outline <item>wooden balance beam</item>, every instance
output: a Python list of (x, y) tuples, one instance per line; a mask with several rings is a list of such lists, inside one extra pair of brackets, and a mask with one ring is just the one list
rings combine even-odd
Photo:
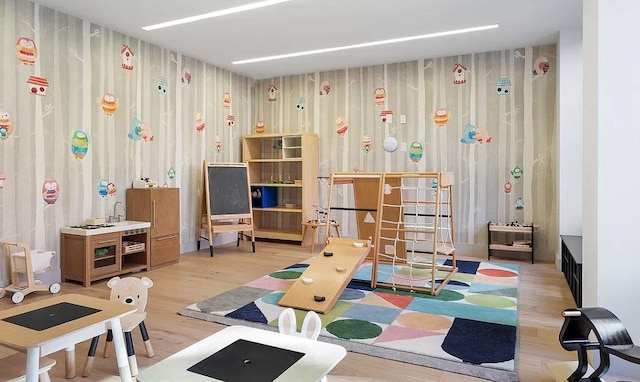
[[(356, 271), (371, 249), (371, 241), (356, 240), (352, 238), (331, 238), (321, 253), (317, 255), (300, 277), (289, 289), (277, 304), (283, 306), (318, 312), (323, 314), (331, 310), (350, 281)], [(363, 247), (357, 248), (353, 243), (360, 243)]]

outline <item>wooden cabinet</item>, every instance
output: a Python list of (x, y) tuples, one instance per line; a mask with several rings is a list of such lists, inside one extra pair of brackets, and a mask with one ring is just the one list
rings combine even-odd
[(135, 227), (125, 227), (121, 230), (107, 233), (95, 234), (88, 230), (73, 228), (62, 228), (61, 233), (61, 253), (62, 277), (63, 281), (71, 280), (80, 282), (86, 287), (94, 281), (128, 273), (149, 269), (149, 235), (146, 223), (139, 223)]
[[(493, 250), (504, 251), (508, 251), (524, 253), (530, 253), (531, 263), (534, 264), (534, 236), (535, 224), (526, 225), (512, 224), (507, 224), (492, 222), (487, 222), (488, 232), (488, 259), (489, 261)], [(499, 239), (494, 241), (494, 236), (500, 235)]]
[(151, 268), (162, 265), (178, 263), (180, 254), (180, 197), (178, 188), (150, 188), (146, 189), (128, 189), (126, 201), (127, 211), (127, 219), (141, 221), (147, 221), (151, 223), (150, 234), (150, 264)]
[[(310, 133), (286, 133), (282, 134), (260, 134), (243, 136), (242, 159), (248, 166), (252, 193), (256, 193), (252, 199), (253, 216), (255, 237), (297, 241), (302, 241), (302, 223), (315, 218), (315, 207), (318, 196), (318, 135)], [(264, 203), (265, 188), (269, 189), (275, 202), (271, 203)], [(259, 189), (261, 198), (256, 197)]]

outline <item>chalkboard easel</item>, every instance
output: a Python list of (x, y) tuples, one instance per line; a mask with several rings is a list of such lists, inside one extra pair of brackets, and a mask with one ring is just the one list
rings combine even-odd
[[(213, 239), (215, 233), (230, 232), (238, 231), (237, 246), (241, 245), (239, 240), (244, 236), (251, 237), (253, 253), (255, 250), (255, 241), (251, 203), (250, 184), (247, 165), (243, 163), (214, 163), (203, 161), (201, 204), (197, 225), (199, 228), (196, 237), (197, 250), (200, 250), (200, 239), (209, 240), (210, 256), (213, 256)], [(202, 236), (202, 230), (208, 231), (208, 236)]]

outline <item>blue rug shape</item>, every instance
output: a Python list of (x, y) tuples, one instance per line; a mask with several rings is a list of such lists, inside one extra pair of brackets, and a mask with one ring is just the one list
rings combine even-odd
[(453, 356), (460, 358), (463, 362), (467, 362), (473, 364), (482, 364), (488, 362), (496, 363), (514, 359), (515, 353), (516, 327), (460, 318), (456, 318), (445, 339), (442, 345), (442, 349)]

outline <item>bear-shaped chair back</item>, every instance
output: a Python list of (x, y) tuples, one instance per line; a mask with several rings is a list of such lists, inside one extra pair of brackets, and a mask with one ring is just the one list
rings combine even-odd
[(146, 308), (148, 297), (148, 288), (153, 286), (152, 280), (146, 277), (139, 278), (133, 277), (127, 277), (121, 278), (117, 276), (112, 278), (108, 281), (107, 286), (111, 288), (110, 301), (118, 301), (125, 304), (132, 305), (137, 307), (136, 313), (144, 313)]

